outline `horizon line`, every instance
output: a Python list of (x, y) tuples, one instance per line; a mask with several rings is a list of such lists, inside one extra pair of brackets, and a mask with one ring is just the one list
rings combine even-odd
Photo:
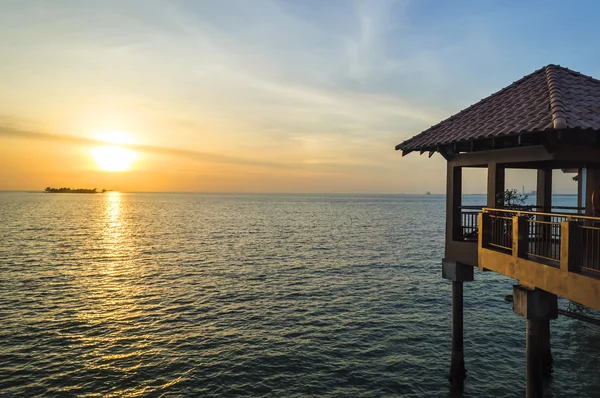
[[(113, 192), (124, 193), (136, 193), (145, 194), (149, 193), (156, 194), (201, 194), (224, 195), (366, 195), (384, 195), (429, 196), (427, 193), (404, 193), (400, 192), (396, 193), (379, 193), (375, 192), (371, 193), (343, 192), (234, 192), (212, 191), (130, 191), (108, 190), (107, 193)], [(45, 193), (43, 189), (38, 190), (32, 189), (0, 189), (0, 192), (15, 192), (38, 193)], [(570, 196), (577, 196), (577, 193), (553, 193), (553, 195)], [(482, 196), (488, 195), (485, 193), (466, 193), (461, 196), (473, 195)], [(431, 196), (446, 196), (446, 193), (430, 193)], [(536, 194), (525, 194), (533, 196)], [(101, 191), (96, 193), (102, 193)]]

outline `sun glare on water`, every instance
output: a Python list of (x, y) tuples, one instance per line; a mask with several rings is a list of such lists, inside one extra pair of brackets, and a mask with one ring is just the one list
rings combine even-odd
[(103, 133), (98, 136), (99, 140), (107, 143), (107, 145), (96, 147), (91, 149), (91, 153), (97, 165), (101, 170), (113, 172), (120, 172), (128, 170), (136, 159), (137, 155), (134, 151), (123, 146), (132, 143), (128, 136), (124, 133), (120, 132), (112, 131)]

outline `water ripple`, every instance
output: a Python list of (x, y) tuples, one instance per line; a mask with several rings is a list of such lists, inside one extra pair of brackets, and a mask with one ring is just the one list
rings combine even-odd
[[(325, 396), (330, 397), (449, 396), (446, 379), (450, 350), (450, 285), (439, 277), (444, 244), (444, 197), (382, 196), (201, 195), (149, 194), (63, 195), (0, 193), (0, 378), (0, 396), (69, 395), (94, 396)], [(491, 273), (477, 273), (476, 281), (465, 286), (465, 352), (469, 378), (463, 397), (524, 396), (525, 324), (502, 299), (515, 282)], [(592, 326), (562, 318), (552, 323), (552, 339), (556, 369), (551, 396), (594, 396), (599, 381), (588, 375), (598, 364), (599, 331)]]

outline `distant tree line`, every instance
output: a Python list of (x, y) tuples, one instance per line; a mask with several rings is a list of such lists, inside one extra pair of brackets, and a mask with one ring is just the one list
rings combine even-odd
[[(96, 188), (90, 189), (72, 189), (67, 187), (55, 188), (50, 187), (46, 187), (44, 192), (51, 193), (98, 193), (97, 189)], [(101, 192), (103, 193), (107, 191), (104, 188)]]

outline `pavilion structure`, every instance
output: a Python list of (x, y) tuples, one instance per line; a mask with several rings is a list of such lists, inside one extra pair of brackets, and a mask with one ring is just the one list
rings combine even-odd
[[(528, 75), (497, 92), (396, 146), (403, 156), (413, 152), (443, 155), (447, 162), (446, 226), (445, 257), (442, 261), (442, 277), (452, 282), (452, 345), (450, 381), (454, 387), (462, 388), (466, 374), (463, 349), (463, 282), (474, 280), (474, 267), (499, 273), (519, 281), (513, 290), (514, 311), (527, 319), (527, 343), (526, 375), (527, 397), (541, 397), (551, 361), (549, 324), (557, 315), (557, 296), (600, 311), (600, 81), (558, 65), (548, 65)], [(507, 169), (527, 169), (537, 171), (536, 205), (528, 207), (520, 207), (504, 203), (505, 173)], [(462, 175), (466, 168), (487, 168), (487, 202), (485, 206), (471, 207), (462, 205)], [(567, 207), (552, 206), (552, 178), (553, 170), (575, 173), (578, 184), (577, 206)]]

